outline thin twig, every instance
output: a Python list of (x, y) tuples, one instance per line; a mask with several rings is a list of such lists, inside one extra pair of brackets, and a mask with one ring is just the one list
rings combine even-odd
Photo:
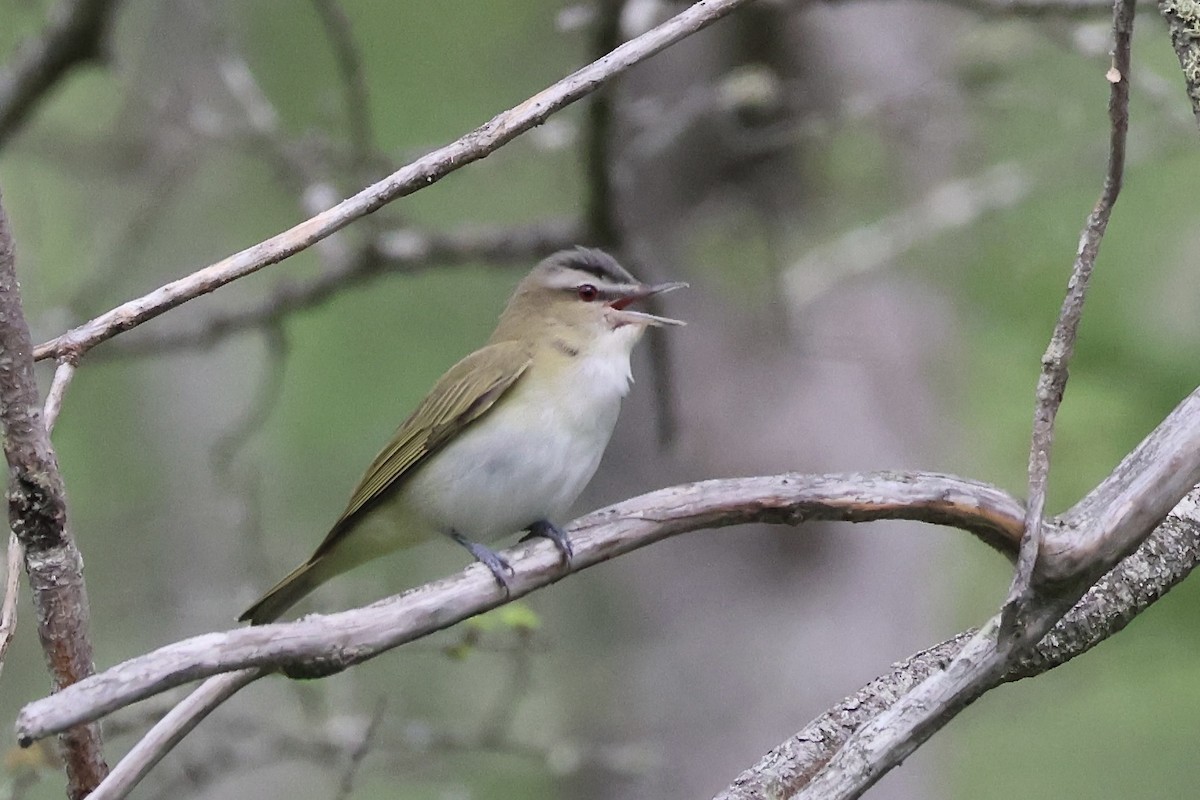
[(1028, 469), (1028, 504), (1025, 535), (1003, 617), (1002, 635), (1009, 636), (1020, 623), (1020, 610), (1032, 602), (1034, 574), (1042, 544), (1042, 523), (1046, 499), (1055, 419), (1063, 398), (1087, 291), (1099, 249), (1123, 181), (1128, 126), (1129, 80), (1134, 9), (1133, 0), (1116, 0), (1114, 7), (1112, 64), (1105, 77), (1110, 83), (1109, 115), (1111, 128), (1108, 162), (1101, 194), (1086, 222), (1054, 332), (1041, 362), (1042, 367), (1037, 386)]
[[(594, 93), (589, 100), (583, 147), (586, 192), (584, 217), (589, 241), (599, 246), (619, 253), (626, 264), (645, 280), (651, 277), (626, 231), (620, 215), (621, 203), (613, 176), (619, 171), (616, 162), (621, 154), (615, 146), (618, 124), (618, 85), (613, 83)], [(673, 374), (669, 338), (656, 329), (648, 335), (648, 355), (651, 365), (656, 430), (660, 446), (666, 447), (674, 441), (679, 424), (675, 404), (677, 394)], [(621, 17), (626, 4), (625, 0), (598, 0), (594, 12), (590, 52), (595, 59), (618, 47), (621, 42)], [(647, 308), (653, 313), (661, 313), (657, 299), (651, 298)]]
[[(1107, 0), (932, 0), (935, 2), (972, 11), (985, 16), (1006, 17), (1028, 19), (1055, 18), (1074, 18), (1085, 19), (1100, 16), (1112, 10), (1112, 3)], [(1152, 6), (1154, 0), (1137, 0), (1138, 3), (1147, 8)]]
[(39, 346), (34, 353), (38, 359), (82, 354), (98, 344), (186, 302), (301, 251), (390, 202), (428, 186), (460, 168), (486, 156), (520, 134), (544, 122), (550, 115), (596, 90), (604, 82), (741, 7), (752, 0), (700, 0), (676, 16), (563, 79), (455, 141), (424, 156), (342, 202), (284, 232), (128, 302)]
[(100, 352), (106, 356), (141, 356), (212, 347), (234, 334), (277, 324), (295, 312), (316, 307), (343, 291), (364, 283), (391, 275), (412, 274), (431, 267), (480, 262), (495, 266), (530, 265), (539, 258), (579, 242), (580, 226), (568, 221), (551, 222), (516, 228), (467, 228), (444, 234), (404, 230), (380, 235), (373, 246), (358, 252), (356, 257), (335, 265), (305, 283), (281, 283), (269, 297), (250, 307), (216, 311), (194, 326), (144, 333), (131, 339), (123, 339), (111, 349)]
[(165, 755), (211, 712), (243, 687), (263, 676), (266, 672), (255, 669), (247, 669), (210, 678), (170, 711), (139, 740), (113, 769), (107, 777), (89, 796), (89, 800), (118, 800), (126, 796)]
[(312, 0), (333, 52), (343, 86), (346, 118), (348, 122), (352, 161), (357, 170), (365, 171), (371, 162), (374, 150), (374, 143), (370, 119), (369, 93), (358, 49), (354, 39), (351, 23), (343, 8), (336, 0)]
[(98, 60), (103, 56), (104, 42), (114, 12), (120, 0), (62, 0), (48, 12), (46, 28), (37, 36), (22, 43), (12, 60), (0, 72), (0, 148), (20, 128), (39, 103), (48, 95), (48, 91), (72, 69), (81, 64)]
[[(621, 238), (620, 224), (612, 178), (613, 169), (612, 156), (615, 120), (615, 83), (596, 91), (589, 99), (584, 143), (585, 185), (587, 190), (585, 218), (590, 239), (599, 246), (610, 249), (619, 249)], [(625, 0), (599, 0), (595, 5), (595, 16), (590, 47), (590, 55), (596, 60), (620, 45), (620, 18)]]
[(20, 540), (10, 530), (6, 552), (6, 566), (3, 603), (0, 607), (0, 670), (2, 670), (8, 649), (15, 634), (20, 585), (20, 571), (23, 558), (23, 550)]
[(813, 306), (842, 284), (894, 265), (906, 254), (948, 231), (961, 229), (978, 224), (986, 215), (1015, 206), (1030, 195), (1039, 171), (1006, 161), (990, 167), (975, 175), (947, 181), (933, 188), (916, 202), (887, 216), (843, 233), (833, 240), (812, 248), (782, 270), (782, 283), (788, 299), (788, 312), (795, 319), (805, 318)]
[(896, 472), (837, 475), (788, 475), (707, 481), (659, 490), (592, 513), (570, 526), (574, 550), (571, 568), (565, 571), (556, 549), (539, 541), (505, 551), (514, 570), (508, 594), (501, 591), (488, 571), (476, 564), (455, 575), (360, 609), (282, 623), (208, 634), (173, 644), (113, 667), (84, 684), (25, 706), (18, 720), (18, 737), (24, 744), (105, 714), (188, 681), (250, 667), (286, 668), (294, 676), (333, 672), (554, 583), (567, 575), (668, 537), (690, 531), (754, 522), (789, 524), (825, 519), (864, 521), (880, 519), (914, 519), (966, 529), (1011, 555), (1023, 523), (1024, 508), (1006, 493), (988, 485), (937, 474)]
[(385, 695), (379, 699), (373, 712), (358, 741), (348, 755), (347, 763), (339, 781), (339, 790), (336, 796), (336, 800), (348, 800), (352, 793), (354, 780), (366, 756), (370, 751), (387, 707), (387, 696)]
[[(25, 563), (37, 616), (38, 634), (55, 691), (93, 674), (93, 653), (89, 633), (89, 610), (82, 572), (82, 559), (68, 528), (64, 485), (39, 405), (29, 327), (23, 311), (15, 265), (15, 247), (8, 219), (0, 204), (0, 355), (0, 421), (3, 427), (3, 447), (8, 466), (8, 518), (11, 529), (24, 548)], [(98, 726), (81, 726), (63, 734), (61, 741), (71, 799), (78, 800), (92, 790), (107, 773)], [(70, 369), (59, 367), (59, 395), (69, 379)]]
[(47, 395), (43, 411), (43, 419), (47, 433), (51, 433), (59, 415), (66, 392), (76, 373), (76, 365), (70, 361), (65, 360), (60, 362), (54, 374), (51, 385)]

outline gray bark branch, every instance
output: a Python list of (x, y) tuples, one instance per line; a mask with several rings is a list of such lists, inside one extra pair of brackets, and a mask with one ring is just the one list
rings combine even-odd
[(1200, 127), (1200, 6), (1192, 0), (1160, 0), (1158, 7), (1160, 13), (1167, 23), (1173, 48), (1180, 63), (1185, 83), (1185, 89), (1191, 103), (1193, 114)]
[[(1200, 491), (1193, 491), (1136, 551), (1096, 583), (1059, 623), (1001, 679), (1005, 682), (1036, 676), (1075, 658), (1116, 633), (1190, 574), (1200, 559)], [(806, 785), (854, 733), (932, 675), (944, 669), (978, 631), (972, 628), (891, 666), (890, 670), (851, 694), (768, 753), (715, 796), (715, 800), (756, 800), (793, 795)]]
[(575, 550), (571, 569), (564, 571), (557, 549), (540, 540), (504, 553), (515, 571), (507, 598), (485, 567), (475, 564), (456, 575), (362, 608), (329, 615), (312, 615), (301, 620), (203, 635), (176, 643), (118, 665), (69, 690), (26, 705), (18, 717), (17, 734), (23, 745), (80, 723), (95, 720), (122, 707), (184, 683), (221, 673), (250, 668), (282, 669), (299, 678), (331, 674), (551, 584), (570, 574), (665, 538), (690, 531), (753, 522), (792, 524), (816, 520), (914, 519), (964, 528), (1009, 554), (1015, 554), (1024, 518), (1024, 506), (1006, 493), (988, 485), (932, 473), (877, 473), (837, 475), (787, 475), (707, 481), (664, 489), (608, 507), (581, 518), (569, 528)]
[(134, 339), (122, 339), (97, 357), (140, 356), (214, 347), (231, 335), (272, 326), (293, 313), (316, 307), (349, 288), (391, 275), (413, 274), (436, 265), (443, 266), (478, 261), (498, 266), (516, 263), (526, 264), (579, 242), (581, 230), (579, 224), (569, 221), (552, 221), (543, 224), (508, 228), (465, 228), (445, 233), (404, 230), (382, 233), (368, 246), (354, 251), (348, 258), (306, 282), (281, 284), (264, 301), (248, 307), (214, 312), (194, 326), (152, 332), (148, 329)]
[(1042, 523), (1048, 486), (1055, 420), (1062, 403), (1090, 280), (1104, 235), (1123, 182), (1129, 116), (1128, 107), (1134, 8), (1134, 1), (1117, 0), (1113, 12), (1113, 36), (1112, 65), (1106, 76), (1110, 84), (1109, 116), (1110, 120), (1110, 147), (1101, 193), (1086, 221), (1056, 324), (1042, 360), (1036, 391), (1028, 466), (1028, 498), (1026, 532), (1002, 620), (1002, 635), (1008, 635), (1022, 623), (1021, 614), (1036, 602), (1034, 582), (1042, 539)]
[[(9, 467), (7, 501), (10, 528), (23, 548), (37, 619), (37, 630), (56, 692), (93, 674), (93, 656), (89, 632), (89, 609), (82, 572), (82, 559), (68, 528), (65, 490), (39, 403), (29, 328), (22, 308), (15, 266), (15, 248), (8, 219), (0, 204), (0, 423), (3, 427), (5, 456)], [(94, 788), (107, 773), (98, 726), (81, 726), (62, 732), (61, 741), (70, 798), (79, 800)], [(70, 374), (61, 370), (63, 387)]]

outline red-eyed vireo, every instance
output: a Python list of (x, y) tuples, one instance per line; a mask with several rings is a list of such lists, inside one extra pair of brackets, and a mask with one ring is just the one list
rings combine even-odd
[(439, 380), (369, 466), (343, 512), (312, 556), (239, 617), (256, 625), (274, 620), (320, 584), (364, 562), (441, 534), (454, 539), (488, 567), (504, 589), (511, 569), (501, 556), (479, 542), (520, 531), (552, 539), (569, 562), (570, 542), (552, 520), (561, 519), (596, 471), (631, 383), (630, 354), (647, 327), (684, 323), (630, 309), (631, 303), (684, 286), (681, 282), (650, 285), (639, 282), (605, 252), (577, 247), (542, 260), (517, 286), (486, 346), (458, 362)]

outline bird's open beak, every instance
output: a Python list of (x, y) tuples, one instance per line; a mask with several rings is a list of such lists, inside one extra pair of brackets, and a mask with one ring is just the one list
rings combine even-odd
[(655, 326), (682, 326), (687, 324), (683, 321), (629, 309), (628, 306), (638, 301), (682, 288), (687, 288), (689, 284), (682, 282), (669, 282), (661, 284), (649, 285), (643, 284), (619, 299), (609, 304), (615, 313), (611, 316), (616, 326), (627, 324), (635, 324)]

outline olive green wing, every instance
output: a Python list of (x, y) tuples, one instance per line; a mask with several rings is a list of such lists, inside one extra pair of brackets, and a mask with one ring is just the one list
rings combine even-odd
[(485, 347), (464, 358), (443, 375), (423, 401), (399, 427), (390, 443), (377, 455), (354, 490), (346, 508), (314, 554), (314, 559), (329, 551), (347, 529), (347, 524), (367, 506), (397, 485), (426, 458), (435, 453), (448, 442), (452, 435), (485, 415), (506, 392), (513, 387), (529, 368), (531, 357), (527, 347), (518, 342), (499, 342)]

